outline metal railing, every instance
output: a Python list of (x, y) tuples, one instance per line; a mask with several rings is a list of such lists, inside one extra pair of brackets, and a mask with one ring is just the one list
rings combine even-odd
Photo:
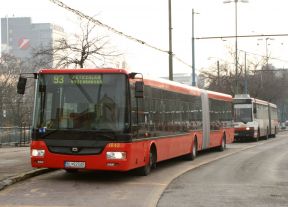
[(19, 126), (16, 126), (12, 127), (0, 127), (0, 147), (3, 146), (23, 146), (29, 144), (31, 140), (31, 127), (29, 126), (25, 126), (17, 127)]

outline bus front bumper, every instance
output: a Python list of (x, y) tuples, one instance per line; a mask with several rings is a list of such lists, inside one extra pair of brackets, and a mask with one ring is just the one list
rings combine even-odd
[(257, 133), (256, 135), (255, 132), (254, 128), (250, 127), (245, 127), (247, 128), (235, 128), (235, 132), (234, 134), (235, 140), (241, 140), (247, 138), (253, 138), (257, 137)]
[(95, 170), (122, 171), (126, 171), (134, 167), (130, 165), (129, 157), (127, 153), (128, 152), (129, 144), (125, 144), (121, 143), (117, 149), (115, 143), (112, 147), (106, 146), (100, 154), (94, 155), (81, 155), (63, 154), (51, 153), (46, 145), (44, 141), (32, 141), (31, 146), (31, 150), (30, 154), (32, 167), (37, 168), (42, 168), (65, 169), (72, 169)]

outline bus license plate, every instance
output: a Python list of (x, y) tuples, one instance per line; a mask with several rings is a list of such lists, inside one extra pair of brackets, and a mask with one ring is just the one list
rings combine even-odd
[(85, 168), (85, 164), (86, 166), (85, 162), (77, 162), (65, 161), (64, 164), (65, 168)]

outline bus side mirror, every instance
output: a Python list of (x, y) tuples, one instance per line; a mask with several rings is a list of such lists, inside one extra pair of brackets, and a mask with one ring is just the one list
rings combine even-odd
[(144, 96), (144, 85), (143, 81), (136, 81), (135, 84), (135, 98), (143, 98)]
[(17, 88), (17, 93), (20, 94), (24, 94), (25, 92), (26, 85), (27, 79), (28, 78), (22, 77), (20, 76), (18, 81)]

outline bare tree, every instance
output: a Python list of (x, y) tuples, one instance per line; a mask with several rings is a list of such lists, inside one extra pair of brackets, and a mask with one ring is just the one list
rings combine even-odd
[(111, 45), (107, 36), (100, 36), (95, 33), (96, 25), (89, 21), (80, 23), (80, 35), (69, 36), (71, 38), (63, 38), (56, 40), (54, 45), (51, 47), (44, 47), (36, 49), (34, 53), (34, 57), (36, 60), (45, 61), (40, 64), (47, 64), (47, 60), (51, 62), (52, 60), (55, 68), (68, 68), (66, 67), (83, 68), (88, 66), (97, 67), (106, 66), (115, 62), (115, 58), (122, 56)]
[(283, 102), (283, 97), (288, 97), (288, 91), (284, 89), (287, 85), (287, 76), (280, 73), (276, 68), (271, 65), (267, 65), (267, 58), (261, 57), (252, 59), (246, 61), (246, 69), (244, 63), (238, 65), (238, 73), (236, 78), (234, 67), (230, 63), (222, 61), (218, 68), (215, 66), (202, 70), (200, 76), (205, 80), (207, 89), (211, 90), (225, 93), (230, 94), (234, 96), (236, 91), (235, 88), (235, 81), (238, 80), (238, 93), (244, 93), (245, 82), (247, 81), (248, 93), (253, 97), (277, 103)]
[(216, 66), (212, 66), (207, 69), (202, 70), (200, 74), (205, 83), (204, 88), (211, 90), (230, 94), (234, 94), (234, 83), (236, 79), (235, 75), (231, 71), (230, 64), (228, 63), (220, 63), (218, 69)]
[(278, 103), (282, 102), (288, 95), (288, 91), (286, 89), (288, 85), (287, 84), (288, 79), (287, 78), (285, 71), (277, 70), (276, 68), (271, 65), (266, 65), (260, 70), (255, 70), (253, 71), (254, 75), (249, 76), (249, 84), (250, 92), (251, 96), (260, 98), (271, 102)]
[(19, 75), (20, 72), (26, 68), (25, 63), (19, 59), (9, 54), (2, 54), (0, 61), (0, 126), (11, 126), (16, 125), (20, 126), (24, 122), (28, 123), (31, 121), (33, 96), (29, 95), (29, 93), (24, 97), (17, 94), (16, 91), (16, 87)]
[[(212, 90), (225, 93), (230, 94), (234, 96), (236, 92), (237, 93), (244, 93), (245, 80), (249, 80), (248, 81), (249, 91), (257, 89), (251, 86), (256, 83), (260, 84), (257, 78), (256, 81), (254, 76), (256, 75), (254, 71), (256, 71), (263, 67), (266, 62), (267, 58), (262, 57), (258, 58), (254, 57), (254, 58), (246, 61), (246, 64), (238, 59), (237, 77), (236, 74), (234, 61), (235, 59), (234, 54), (231, 49), (229, 53), (231, 57), (226, 61), (222, 61), (224, 60), (219, 61), (218, 67), (215, 65), (201, 71), (200, 75), (206, 80), (206, 88)], [(236, 88), (236, 80), (238, 84), (237, 91)]]

